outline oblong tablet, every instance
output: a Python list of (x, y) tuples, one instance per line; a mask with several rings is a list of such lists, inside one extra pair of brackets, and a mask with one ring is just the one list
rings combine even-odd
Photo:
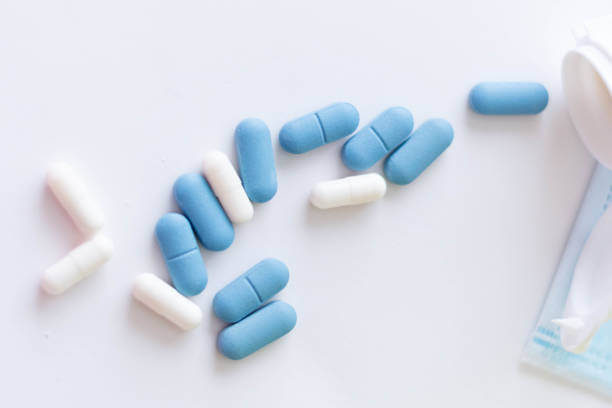
[(218, 337), (218, 347), (221, 353), (230, 359), (237, 360), (244, 358), (288, 333), (295, 327), (297, 318), (296, 313), (292, 306), (282, 301), (273, 301), (245, 318), (237, 323), (227, 327), (221, 331)]
[(387, 179), (396, 184), (404, 185), (410, 183), (420, 175), (452, 142), (454, 135), (452, 127), (445, 119), (432, 119), (425, 122), (404, 142), (386, 159), (384, 166), (384, 173)]
[(357, 128), (359, 121), (359, 114), (356, 108), (352, 104), (343, 102), (333, 104), (322, 109), (289, 122), (282, 127), (279, 136), (280, 145), (288, 152), (298, 154), (307, 152), (328, 143), (332, 142), (349, 135)]
[(92, 273), (111, 258), (114, 248), (112, 241), (106, 235), (98, 234), (91, 239), (80, 245), (71, 251), (62, 259), (50, 267), (44, 272), (41, 283), (42, 288), (49, 294), (56, 295), (62, 293)]
[(88, 236), (92, 235), (98, 231), (103, 227), (105, 220), (104, 215), (97, 202), (92, 196), (85, 183), (74, 169), (66, 163), (55, 163), (50, 166), (47, 175), (47, 183), (57, 199), (73, 220), (81, 232)]
[(230, 246), (234, 238), (234, 230), (232, 224), (206, 181), (202, 175), (195, 173), (188, 173), (179, 177), (176, 181), (173, 188), (175, 200), (190, 222), (198, 238), (204, 247), (210, 250), (218, 251), (226, 249)]
[(236, 128), (235, 133), (235, 142), (240, 174), (245, 191), (251, 201), (261, 203), (269, 201), (276, 193), (278, 187), (273, 148), (269, 129), (263, 121), (255, 118), (249, 118), (240, 122)]
[(382, 176), (375, 173), (370, 173), (334, 180), (325, 181), (317, 183), (311, 192), (310, 201), (315, 207), (322, 209), (334, 208), (343, 206), (363, 204), (377, 200), (384, 196), (386, 192), (386, 183)]
[(184, 330), (189, 330), (198, 326), (202, 317), (202, 313), (200, 308), (165, 282), (156, 276), (150, 273), (144, 273), (137, 276), (135, 280), (132, 293), (134, 297), (152, 310), (175, 324)]
[(206, 286), (207, 282), (207, 271), (199, 249), (191, 226), (189, 222), (183, 215), (176, 213), (167, 213), (158, 220), (155, 230), (156, 236), (167, 266), (174, 287), (182, 294), (186, 296), (193, 296), (202, 292)]
[(245, 192), (240, 179), (229, 159), (224, 153), (217, 151), (211, 151), (206, 154), (203, 161), (203, 173), (210, 186), (215, 194), (230, 220), (234, 223), (241, 223), (246, 222), (252, 219), (254, 211), (251, 203)]
[(409, 136), (413, 126), (413, 118), (411, 112), (402, 107), (393, 107), (386, 110), (379, 115), (367, 126), (359, 131), (348, 140), (344, 145), (342, 149), (342, 159), (345, 165), (349, 168), (356, 171), (360, 171), (368, 169), (390, 152)]
[(546, 107), (549, 99), (547, 90), (543, 85), (533, 82), (482, 82), (473, 87), (469, 96), (469, 101), (473, 110), (478, 113), (488, 115), (510, 115), (537, 114), (543, 111)]
[(286, 265), (277, 259), (269, 258), (261, 261), (219, 291), (215, 296), (213, 302), (213, 309), (218, 318), (229, 323), (237, 322), (255, 310), (270, 299), (285, 287), (289, 279), (289, 271)]

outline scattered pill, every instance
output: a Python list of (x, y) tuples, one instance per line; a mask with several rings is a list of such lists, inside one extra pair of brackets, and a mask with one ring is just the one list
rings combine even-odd
[(410, 183), (420, 175), (438, 156), (444, 152), (451, 143), (454, 136), (452, 126), (445, 119), (431, 119), (422, 124), (414, 133), (393, 152), (387, 158), (384, 165), (384, 172), (387, 179), (396, 184), (404, 185)]
[(105, 222), (103, 213), (97, 203), (93, 198), (85, 183), (78, 174), (72, 167), (65, 163), (53, 163), (47, 173), (47, 182), (50, 188), (60, 203), (65, 209), (73, 220), (81, 232), (88, 236), (91, 236), (102, 228)]
[(221, 353), (230, 359), (237, 360), (244, 358), (288, 333), (295, 327), (297, 318), (296, 313), (292, 306), (282, 301), (273, 301), (245, 318), (237, 323), (227, 327), (220, 332), (218, 339), (218, 347)]
[(360, 171), (368, 169), (396, 147), (409, 136), (413, 126), (413, 118), (411, 113), (406, 109), (402, 107), (393, 107), (384, 111), (378, 116), (366, 127), (360, 130), (345, 143), (342, 149), (342, 159), (346, 166), (355, 171)]
[(277, 191), (277, 177), (275, 165), (273, 148), (269, 129), (263, 121), (255, 118), (249, 118), (240, 122), (235, 131), (235, 141), (239, 166), (239, 171), (245, 191), (251, 201), (261, 203), (271, 200)]
[(186, 296), (193, 296), (202, 292), (206, 286), (207, 282), (207, 272), (191, 226), (189, 222), (183, 215), (176, 213), (168, 213), (161, 217), (157, 223), (155, 231), (157, 239), (161, 249), (174, 287), (182, 294)]
[(101, 234), (94, 235), (94, 237), (80, 245), (71, 251), (63, 258), (45, 271), (42, 278), (41, 285), (44, 291), (55, 296), (62, 293), (89, 275), (110, 259), (112, 255), (114, 247), (112, 241), (107, 237)]
[(469, 101), (473, 110), (478, 113), (488, 115), (508, 115), (537, 114), (543, 111), (546, 107), (548, 103), (548, 93), (545, 87), (539, 83), (531, 82), (484, 82), (478, 84), (472, 88), (469, 97)]
[(310, 202), (316, 207), (322, 209), (326, 209), (344, 206), (355, 205), (371, 202), (382, 198), (386, 192), (386, 183), (382, 176), (375, 173), (369, 173), (361, 175), (353, 176), (340, 179), (325, 181), (317, 183), (313, 189), (310, 196)]
[(304, 116), (287, 123), (282, 127), (279, 136), (280, 145), (288, 152), (298, 154), (307, 152), (328, 143), (332, 142), (349, 135), (357, 128), (359, 121), (359, 114), (356, 108), (349, 103), (343, 102), (339, 102), (331, 105), (313, 113)]
[(210, 250), (219, 251), (226, 249), (230, 246), (234, 238), (234, 230), (232, 224), (206, 181), (202, 175), (195, 173), (189, 173), (183, 175), (177, 179), (174, 185), (174, 197), (179, 206), (191, 223), (198, 238), (204, 247)]
[(150, 273), (144, 273), (137, 276), (133, 288), (132, 293), (134, 297), (152, 310), (175, 324), (184, 330), (189, 330), (198, 326), (202, 317), (201, 309), (194, 303), (182, 295), (165, 282), (156, 276)]
[(229, 323), (237, 322), (261, 306), (284, 288), (288, 282), (289, 276), (289, 270), (283, 262), (270, 258), (261, 261), (219, 291), (215, 296), (213, 302), (213, 309), (218, 318)]
[(205, 155), (203, 166), (203, 173), (213, 191), (230, 220), (234, 223), (241, 223), (246, 222), (252, 219), (254, 210), (252, 205), (243, 187), (240, 179), (229, 159), (224, 153), (217, 151), (212, 151)]

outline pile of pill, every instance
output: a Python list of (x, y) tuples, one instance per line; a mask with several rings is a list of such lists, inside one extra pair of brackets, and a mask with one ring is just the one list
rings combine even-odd
[[(146, 274), (137, 277), (133, 292), (134, 296), (153, 310), (185, 329), (194, 328), (199, 322), (202, 314), (196, 312), (197, 306), (187, 298), (202, 293), (208, 281), (206, 268), (196, 241), (210, 251), (226, 250), (234, 240), (234, 224), (248, 222), (254, 215), (253, 202), (266, 202), (272, 199), (278, 188), (270, 131), (264, 122), (258, 119), (245, 119), (234, 130), (240, 177), (226, 154), (216, 151), (208, 152), (204, 157), (201, 173), (190, 173), (180, 176), (173, 185), (174, 198), (183, 214), (169, 213), (162, 216), (157, 223), (155, 231), (174, 288), (152, 275)], [(292, 330), (296, 322), (296, 313), (289, 304), (279, 301), (265, 304), (288, 283), (289, 271), (283, 263), (274, 259), (266, 259), (257, 264), (217, 293), (212, 304), (216, 316), (231, 325), (222, 330), (218, 338), (218, 349), (226, 356), (233, 359), (243, 358)], [(342, 160), (351, 170), (366, 170), (386, 156), (385, 174), (390, 181), (399, 184), (408, 184), (427, 168), (450, 144), (453, 138), (452, 126), (442, 119), (434, 119), (426, 122), (410, 137), (414, 125), (412, 115), (406, 108), (394, 107), (386, 110), (347, 140), (342, 149)], [(279, 136), (280, 146), (294, 154), (304, 153), (352, 134), (358, 127), (359, 114), (354, 106), (348, 103), (337, 103), (289, 122), (282, 127)], [(379, 174), (371, 173), (318, 183), (311, 192), (310, 200), (313, 205), (322, 209), (366, 203), (382, 198), (386, 191), (386, 182)]]
[[(182, 329), (189, 330), (199, 325), (202, 318), (201, 308), (187, 298), (202, 293), (208, 282), (207, 270), (198, 243), (210, 251), (226, 250), (234, 241), (234, 224), (247, 222), (255, 216), (252, 202), (265, 203), (273, 198), (278, 189), (272, 142), (269, 129), (263, 121), (252, 118), (241, 121), (234, 132), (239, 175), (226, 154), (214, 150), (205, 155), (201, 171), (182, 175), (174, 183), (173, 196), (183, 214), (170, 212), (162, 216), (156, 224), (155, 232), (173, 287), (150, 272), (136, 276), (132, 293), (135, 298)], [(279, 143), (288, 153), (301, 154), (353, 134), (341, 148), (341, 160), (352, 171), (366, 171), (384, 158), (383, 172), (387, 180), (398, 185), (410, 184), (452, 144), (454, 133), (451, 125), (444, 119), (429, 119), (413, 131), (413, 115), (404, 107), (393, 107), (384, 111), (353, 135), (359, 124), (359, 113), (353, 105), (343, 102), (334, 104), (286, 123), (280, 130)], [(282, 301), (269, 301), (288, 284), (289, 270), (283, 262), (270, 258), (261, 261), (221, 289), (213, 299), (213, 311), (219, 319), (229, 324), (218, 335), (218, 350), (229, 359), (242, 359), (291, 331), (296, 325), (297, 316), (293, 307)], [(42, 279), (42, 288), (52, 295), (61, 293), (88, 275), (110, 258), (113, 248), (112, 242), (99, 232), (104, 223), (104, 217), (82, 181), (68, 165), (56, 164), (49, 170), (48, 185), (88, 240), (46, 271)], [(538, 83), (517, 82), (513, 83), (480, 83), (471, 90), (469, 101), (474, 112), (488, 115), (537, 114), (546, 107), (548, 100), (547, 90)], [(372, 202), (384, 196), (387, 188), (385, 178), (374, 172), (317, 183), (311, 191), (310, 201), (316, 208), (325, 209)]]
[[(226, 154), (218, 151), (209, 152), (204, 157), (201, 173), (188, 173), (180, 176), (174, 183), (173, 195), (183, 214), (167, 213), (158, 220), (155, 231), (174, 288), (150, 273), (137, 276), (133, 290), (134, 297), (181, 328), (187, 330), (198, 326), (202, 317), (199, 307), (187, 298), (202, 293), (208, 282), (207, 271), (197, 241), (205, 248), (212, 251), (226, 250), (234, 241), (234, 224), (247, 222), (253, 218), (254, 212), (252, 202), (262, 203), (271, 200), (277, 191), (277, 180), (271, 136), (267, 126), (261, 120), (251, 118), (240, 122), (235, 131), (235, 142), (239, 165), (240, 177)], [(222, 330), (218, 338), (218, 349), (228, 358), (241, 359), (291, 331), (296, 324), (297, 316), (291, 305), (281, 301), (266, 302), (286, 286), (290, 272), (283, 262), (273, 259), (265, 259), (231, 282), (216, 295), (213, 306), (216, 316), (231, 325)]]
[[(443, 119), (432, 119), (424, 123), (413, 134), (413, 118), (411, 113), (403, 107), (393, 107), (384, 111), (347, 140), (342, 147), (341, 156), (343, 163), (350, 169), (356, 171), (366, 171), (386, 156), (384, 167), (385, 177), (393, 183), (401, 185), (408, 184), (417, 178), (452, 142), (454, 135), (451, 125)], [(359, 113), (353, 105), (343, 102), (334, 104), (285, 124), (280, 131), (279, 140), (281, 147), (289, 153), (298, 154), (307, 152), (325, 144), (338, 140), (350, 135), (357, 129), (359, 122)], [(383, 197), (386, 192), (386, 183), (382, 177), (376, 174), (366, 174), (318, 183), (312, 190), (310, 200), (313, 205), (322, 209), (367, 203)]]
[(55, 196), (87, 240), (71, 251), (63, 258), (44, 271), (41, 283), (42, 288), (48, 293), (54, 295), (62, 293), (92, 273), (111, 258), (113, 251), (113, 243), (108, 237), (100, 232), (105, 222), (103, 213), (87, 188), (85, 183), (73, 168), (64, 163), (55, 163), (50, 168), (47, 174), (47, 183)]
[(297, 317), (294, 309), (287, 303), (280, 301), (274, 301), (260, 307), (284, 288), (289, 280), (289, 271), (285, 264), (278, 260), (270, 258), (261, 261), (224, 287), (215, 296), (213, 302), (213, 309), (216, 316), (231, 325), (222, 330), (218, 339), (218, 347), (222, 354), (232, 359), (241, 359), (291, 331), (295, 325)]

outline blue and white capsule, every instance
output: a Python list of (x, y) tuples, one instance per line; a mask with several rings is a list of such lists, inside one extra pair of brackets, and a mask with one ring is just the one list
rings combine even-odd
[(179, 177), (174, 184), (174, 196), (177, 203), (190, 222), (199, 240), (206, 249), (217, 251), (225, 250), (232, 244), (234, 237), (234, 230), (232, 224), (203, 176), (197, 173), (188, 173)]
[(167, 213), (158, 220), (155, 230), (156, 236), (164, 258), (173, 284), (177, 291), (186, 296), (193, 296), (202, 292), (207, 284), (207, 271), (196, 241), (193, 231), (189, 222), (183, 215), (176, 213)]
[(469, 96), (469, 102), (471, 107), (475, 112), (486, 115), (534, 115), (540, 113), (546, 108), (549, 98), (548, 93), (545, 87), (539, 83), (531, 82), (482, 82), (473, 87)]
[(393, 183), (401, 185), (409, 184), (419, 176), (427, 167), (449, 147), (453, 140), (454, 136), (453, 129), (449, 122), (443, 119), (431, 119), (422, 124), (418, 129), (413, 132), (409, 139), (404, 142), (393, 152), (387, 158), (384, 165), (384, 173), (386, 178)]
[(218, 337), (217, 345), (220, 352), (227, 357), (234, 360), (238, 360), (244, 358), (285, 335), (291, 331), (296, 325), (297, 317), (296, 313), (293, 307), (286, 303), (281, 301), (273, 301), (240, 321), (223, 329), (220, 333)]
[(272, 199), (276, 193), (278, 188), (273, 148), (271, 140), (270, 132), (267, 126), (262, 120), (255, 118), (249, 118), (240, 122), (236, 128), (235, 133), (235, 142), (241, 179), (247, 195), (251, 201), (258, 203), (266, 202)]
[(242, 319), (266, 302), (279, 292), (286, 286), (289, 279), (289, 271), (286, 265), (277, 259), (269, 258), (261, 261), (219, 291), (215, 296), (213, 302), (213, 309), (215, 314), (222, 320), (229, 323), (233, 323)]
[(317, 111), (294, 120), (287, 123), (282, 127), (279, 136), (279, 140), (281, 147), (289, 153), (298, 154), (307, 152), (328, 143), (338, 140), (351, 134), (357, 127), (359, 123), (359, 114), (356, 108), (352, 104), (344, 102), (336, 103)]
[(352, 170), (359, 171), (365, 170), (371, 167), (395, 148), (410, 135), (413, 127), (413, 118), (411, 112), (402, 107), (393, 107), (386, 110), (379, 115), (367, 126), (359, 131), (348, 140), (344, 145), (342, 151), (342, 159), (345, 165)]

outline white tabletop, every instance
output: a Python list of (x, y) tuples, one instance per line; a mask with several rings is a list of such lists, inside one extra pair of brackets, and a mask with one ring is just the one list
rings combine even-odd
[[(593, 164), (577, 137), (567, 114), (560, 82), (560, 61), (572, 44), (571, 24), (610, 12), (609, 1), (397, 1), (355, 2), (304, 1), (173, 2), (108, 0), (99, 2), (4, 1), (0, 6), (0, 114), (1, 156), (3, 277), (0, 316), (3, 322), (0, 402), (5, 406), (114, 406), (249, 407), (470, 406), (477, 407), (606, 406), (603, 398), (518, 365), (521, 350), (540, 308)], [(137, 274), (148, 271), (169, 279), (152, 231), (162, 213), (176, 209), (170, 193), (174, 179), (183, 172), (198, 171), (203, 152), (214, 147), (234, 156), (232, 130), (241, 119), (252, 116), (266, 120), (274, 135), (280, 190), (271, 203), (257, 206), (254, 221), (236, 228), (236, 241), (223, 253), (202, 252), (209, 271), (209, 287), (193, 300), (204, 309), (202, 327), (184, 334), (130, 298), (131, 283)], [(391, 186), (385, 199), (368, 206), (323, 212), (307, 205), (308, 190), (319, 180), (350, 175), (339, 159), (340, 142), (301, 156), (288, 155), (277, 146), (278, 129), (289, 120), (340, 99), (356, 104), (364, 124), (388, 106), (403, 105), (412, 110), (417, 125), (431, 117), (444, 117), (455, 126), (455, 142), (413, 185)], [(215, 350), (216, 335), (223, 326), (211, 313), (211, 300), (217, 290), (257, 261), (270, 255), (284, 260), (292, 270), (289, 286), (278, 296), (296, 307), (299, 321), (293, 333), (241, 362), (228, 361)], [(107, 233), (114, 239), (117, 253), (107, 266), (60, 298), (41, 294), (38, 285), (41, 272), (82, 240), (44, 183), (45, 171), (53, 160), (66, 160), (82, 171), (99, 197), (108, 217)], [(483, 117), (470, 113), (466, 99), (471, 85), (484, 80), (526, 80), (543, 82), (550, 92), (550, 106), (538, 117)]]

